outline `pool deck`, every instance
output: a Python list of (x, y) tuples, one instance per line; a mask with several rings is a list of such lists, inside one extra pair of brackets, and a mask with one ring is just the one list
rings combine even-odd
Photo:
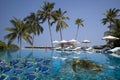
[(41, 49), (51, 49), (53, 47), (47, 46), (27, 46), (24, 48), (30, 48)]

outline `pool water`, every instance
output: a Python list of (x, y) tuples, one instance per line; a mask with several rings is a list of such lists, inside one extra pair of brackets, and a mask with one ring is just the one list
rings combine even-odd
[[(60, 52), (49, 50), (45, 50), (33, 49), (35, 50), (29, 49), (22, 49), (24, 50), (14, 52), (10, 51), (0, 51), (0, 80), (120, 80), (120, 58), (115, 57), (108, 54), (99, 53), (77, 52)], [(102, 66), (102, 71), (100, 72), (98, 72), (82, 68), (81, 68), (77, 66), (76, 71), (74, 71), (73, 62), (73, 60), (88, 60), (98, 64), (98, 65)]]

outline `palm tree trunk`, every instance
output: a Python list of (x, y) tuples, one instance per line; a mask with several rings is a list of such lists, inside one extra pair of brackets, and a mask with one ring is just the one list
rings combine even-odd
[(62, 35), (62, 31), (60, 27), (60, 34), (61, 40), (63, 40)]
[(76, 35), (75, 39), (77, 40), (78, 34), (79, 26), (78, 24)]
[[(109, 26), (110, 35), (112, 35), (112, 27), (111, 29), (112, 25), (112, 22), (110, 20), (110, 28)], [(113, 42), (109, 40), (108, 42), (110, 47), (113, 48)]]
[(22, 48), (22, 37), (20, 37), (20, 51)]
[(31, 51), (32, 55), (33, 57), (33, 53), (34, 43), (34, 33), (32, 36), (32, 53)]
[(111, 33), (111, 26), (112, 24), (110, 20), (110, 26), (109, 29)]
[(50, 23), (49, 19), (48, 18), (49, 29), (51, 42), (51, 46), (53, 47), (53, 42), (52, 44), (53, 39), (52, 41), (52, 35)]
[(21, 53), (22, 47), (22, 37), (20, 35), (20, 48), (19, 53), (19, 57), (21, 57)]
[(34, 33), (32, 36), (32, 50), (34, 46)]

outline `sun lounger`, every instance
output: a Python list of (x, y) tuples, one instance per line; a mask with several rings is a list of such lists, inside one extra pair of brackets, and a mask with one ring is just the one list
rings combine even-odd
[(77, 47), (73, 49), (70, 50), (73, 51), (77, 51), (81, 49), (81, 47)]
[(114, 53), (118, 51), (119, 49), (120, 51), (120, 47), (115, 47), (117, 48), (114, 48), (110, 50), (107, 51), (109, 52), (113, 52)]
[(73, 46), (71, 46), (64, 48), (64, 51), (71, 51), (72, 47)]
[(57, 47), (53, 48), (53, 50), (62, 50), (62, 48), (60, 47)]
[(71, 46), (63, 49), (65, 50), (63, 51), (77, 51), (81, 49), (81, 47), (72, 48)]

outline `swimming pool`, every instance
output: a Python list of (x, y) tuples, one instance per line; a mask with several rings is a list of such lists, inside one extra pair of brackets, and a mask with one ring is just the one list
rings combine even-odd
[[(33, 49), (35, 50), (27, 49), (22, 49), (24, 50), (14, 52), (8, 51), (0, 52), (0, 80), (120, 80), (120, 58), (115, 57), (107, 54), (96, 53), (80, 52), (60, 52), (49, 50), (45, 50)], [(102, 66), (102, 70), (100, 72), (98, 71), (94, 71), (90, 69), (88, 69), (82, 68), (78, 66), (74, 67), (73, 59), (74, 60), (88, 60)]]

